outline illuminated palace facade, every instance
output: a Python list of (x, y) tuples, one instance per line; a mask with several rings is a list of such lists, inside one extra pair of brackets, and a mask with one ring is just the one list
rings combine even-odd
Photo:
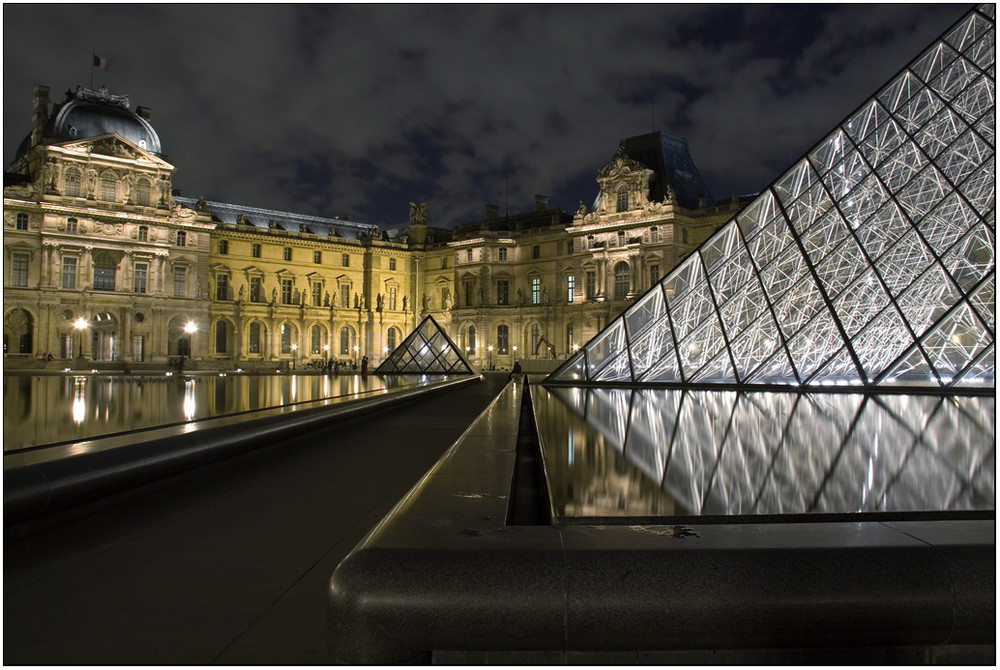
[(477, 366), (509, 368), (515, 360), (565, 359), (734, 215), (746, 199), (713, 204), (682, 139), (658, 132), (626, 139), (597, 177), (601, 193), (589, 209), (582, 201), (574, 214), (565, 213), (537, 195), (533, 211), (501, 216), (496, 206), (486, 205), (486, 218), (450, 230), (428, 224), (425, 204), (411, 203), (408, 223), (388, 230), (342, 218), (330, 219), (183, 197), (173, 187), (174, 167), (166, 160), (147, 108), (132, 109), (127, 97), (80, 87), (52, 105), (47, 87), (35, 86), (33, 125), (4, 178), (4, 350), (6, 367), (132, 367), (162, 367), (184, 356), (189, 367), (204, 369), (285, 369), (331, 358), (350, 365), (365, 356), (376, 365), (429, 313)]

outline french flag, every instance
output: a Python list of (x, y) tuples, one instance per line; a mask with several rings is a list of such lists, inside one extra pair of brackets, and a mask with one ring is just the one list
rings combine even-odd
[(110, 67), (110, 60), (100, 57), (95, 54), (93, 57), (93, 67), (97, 67), (103, 71), (107, 71)]

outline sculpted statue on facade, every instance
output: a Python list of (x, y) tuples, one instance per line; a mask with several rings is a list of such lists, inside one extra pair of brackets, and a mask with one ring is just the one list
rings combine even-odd
[(404, 295), (402, 299), (402, 309), (404, 312), (407, 311), (408, 307), (408, 297)]
[(426, 225), (426, 212), (427, 202), (419, 203), (409, 202), (409, 209), (410, 207), (409, 219), (410, 225)]

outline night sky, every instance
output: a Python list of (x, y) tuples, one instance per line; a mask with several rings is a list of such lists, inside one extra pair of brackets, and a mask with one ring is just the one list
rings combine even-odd
[(109, 71), (94, 70), (94, 84), (130, 96), (132, 107), (149, 106), (167, 158), (177, 167), (174, 185), (187, 196), (387, 225), (405, 223), (409, 201), (428, 201), (428, 224), (446, 227), (483, 218), (487, 201), (513, 213), (532, 209), (534, 194), (550, 195), (550, 204), (572, 213), (580, 199), (590, 205), (597, 192), (595, 178), (623, 138), (659, 129), (687, 139), (696, 164), (716, 199), (760, 191), (971, 7), (965, 4), (819, 5), (235, 5), (4, 5), (4, 163), (9, 164), (31, 124), (33, 84), (49, 85), (53, 100), (62, 100), (64, 90), (90, 82), (92, 51), (112, 62)]

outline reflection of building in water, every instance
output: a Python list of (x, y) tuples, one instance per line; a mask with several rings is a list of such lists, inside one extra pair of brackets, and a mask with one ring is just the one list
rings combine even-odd
[(598, 175), (599, 195), (591, 209), (581, 203), (574, 215), (566, 214), (538, 195), (533, 211), (500, 216), (497, 206), (487, 206), (486, 218), (451, 230), (429, 224), (425, 205), (413, 203), (408, 223), (384, 231), (344, 218), (324, 218), (183, 197), (173, 187), (175, 167), (166, 160), (148, 108), (132, 109), (127, 97), (79, 87), (53, 106), (46, 86), (35, 87), (33, 128), (20, 146), (4, 182), (4, 350), (10, 364), (52, 352), (60, 367), (79, 357), (103, 363), (164, 364), (183, 355), (200, 368), (293, 366), (331, 357), (348, 364), (365, 356), (378, 364), (425, 316), (432, 314), (474, 364), (509, 367), (515, 359), (566, 357), (740, 208), (740, 198), (714, 205), (683, 140), (660, 132), (628, 139)]

